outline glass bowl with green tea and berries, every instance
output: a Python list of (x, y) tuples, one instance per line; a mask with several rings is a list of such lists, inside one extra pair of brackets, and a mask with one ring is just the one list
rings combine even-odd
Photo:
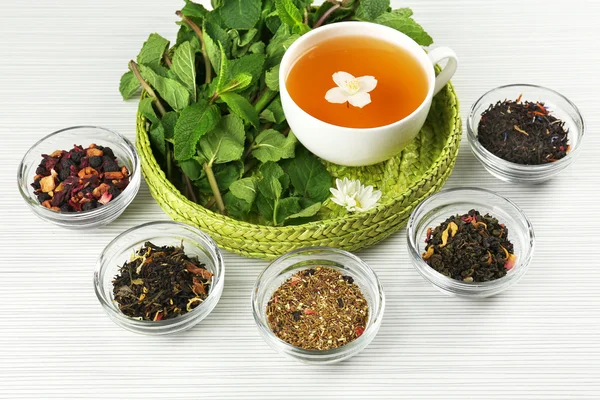
[(535, 85), (509, 85), (494, 89), (485, 94), (473, 105), (467, 121), (468, 139), (474, 154), (491, 174), (505, 181), (521, 183), (539, 183), (551, 178), (571, 164), (578, 153), (584, 132), (584, 121), (577, 107), (565, 97), (555, 91)]
[(137, 193), (140, 183), (139, 160), (135, 149), (129, 141), (118, 133), (103, 128), (82, 126), (61, 130), (42, 139), (27, 152), (19, 166), (18, 181), (22, 196), (35, 213), (43, 219), (68, 228), (90, 228), (106, 224), (117, 218), (131, 202)]
[(252, 298), (254, 316), (260, 332), (271, 347), (284, 355), (307, 363), (322, 364), (338, 362), (353, 356), (367, 346), (377, 333), (380, 325), (384, 307), (384, 293), (375, 274), (360, 258), (341, 250), (319, 247), (302, 249), (285, 254), (268, 266), (261, 274), (256, 283)]
[(534, 243), (534, 233), (530, 222), (520, 209), (511, 201), (490, 191), (474, 188), (460, 188), (446, 190), (432, 196), (419, 205), (410, 217), (407, 228), (409, 253), (412, 261), (419, 273), (441, 291), (447, 294), (469, 297), (486, 297), (497, 294), (516, 283), (526, 272), (533, 253)]
[(111, 319), (124, 328), (141, 334), (168, 334), (191, 328), (208, 315), (217, 304), (223, 290), (224, 268), (221, 252), (210, 237), (196, 228), (183, 224), (172, 222), (154, 222), (130, 229), (117, 237), (108, 245), (100, 257), (94, 279), (96, 293), (103, 307)]

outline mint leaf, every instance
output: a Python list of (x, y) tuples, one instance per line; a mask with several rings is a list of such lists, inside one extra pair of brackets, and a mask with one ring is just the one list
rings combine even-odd
[(281, 21), (293, 27), (298, 24), (302, 24), (302, 20), (303, 16), (299, 9), (295, 6), (292, 0), (275, 0), (276, 9)]
[(428, 46), (432, 44), (433, 40), (424, 30), (420, 25), (409, 16), (407, 14), (406, 9), (402, 9), (403, 11), (399, 13), (393, 12), (385, 13), (377, 17), (373, 22), (383, 25), (388, 26), (405, 34), (411, 38), (420, 45), (424, 46)]
[(232, 113), (242, 118), (243, 120), (257, 128), (260, 124), (258, 115), (256, 111), (250, 102), (245, 98), (235, 93), (225, 93), (220, 96), (220, 99), (226, 103)]
[(158, 118), (152, 105), (154, 100), (154, 99), (148, 97), (140, 100), (138, 107), (138, 113), (142, 114), (145, 118), (153, 124), (156, 124), (160, 122), (160, 119)]
[(278, 15), (277, 11), (272, 12), (266, 16), (264, 20), (267, 27), (271, 32), (271, 33), (275, 34), (278, 30), (282, 24), (282, 22)]
[[(243, 173), (244, 167), (243, 163), (240, 161), (236, 161), (236, 162), (217, 164), (212, 167), (217, 185), (220, 191), (225, 191), (235, 182), (240, 179)], [(211, 188), (207, 177), (203, 177), (197, 184), (201, 192), (207, 194), (212, 194), (212, 188)]]
[(219, 8), (220, 15), (227, 27), (235, 29), (250, 29), (257, 23), (260, 17), (262, 5), (260, 0), (225, 0)]
[(296, 139), (294, 135), (287, 137), (277, 131), (272, 129), (262, 131), (256, 138), (252, 153), (255, 158), (264, 163), (270, 161), (276, 162), (282, 159), (294, 157)]
[(245, 133), (242, 121), (236, 115), (227, 115), (221, 119), (217, 126), (201, 138), (198, 144), (198, 148), (206, 163), (210, 165), (224, 163), (241, 159), (244, 149)]
[(219, 71), (220, 67), (221, 58), (221, 54), (219, 46), (216, 43), (209, 35), (204, 35), (204, 41), (207, 54), (214, 71)]
[(219, 43), (220, 51), (220, 67), (217, 72), (216, 85), (216, 92), (220, 93), (222, 88), (225, 84), (228, 75), (229, 61), (224, 50), (224, 48), (221, 43)]
[(248, 51), (253, 54), (261, 54), (261, 55), (265, 53), (266, 46), (264, 42), (260, 41), (262, 42), (256, 42), (254, 43), (250, 46)]
[(235, 196), (231, 192), (227, 192), (223, 197), (223, 201), (230, 216), (234, 218), (241, 219), (245, 218), (251, 209), (252, 205), (246, 201)]
[(252, 76), (247, 73), (240, 73), (234, 77), (231, 81), (223, 86), (220, 90), (221, 94), (229, 92), (235, 92), (240, 91), (244, 89), (250, 85), (252, 81)]
[(164, 38), (156, 33), (151, 33), (143, 45), (141, 50), (137, 57), (137, 63), (147, 66), (152, 68), (160, 66), (162, 61), (163, 56), (169, 45), (169, 41)]
[[(222, 47), (228, 57), (231, 52), (231, 42), (229, 36), (226, 31), (217, 24), (209, 19), (205, 19), (203, 23), (204, 40), (207, 52), (208, 55), (214, 70), (218, 73), (221, 67), (220, 65), (221, 61), (221, 54), (220, 45)], [(212, 11), (209, 15), (213, 15)]]
[(253, 28), (242, 34), (236, 29), (231, 29), (228, 33), (232, 41), (232, 56), (238, 58), (246, 54), (250, 46), (258, 33), (258, 29)]
[(300, 198), (296, 197), (287, 197), (279, 200), (276, 205), (276, 209), (274, 211), (275, 214), (273, 219), (276, 225), (281, 225), (287, 219), (291, 216), (301, 211)]
[(373, 21), (379, 16), (384, 13), (389, 9), (390, 5), (390, 0), (360, 0), (355, 13), (355, 18), (366, 21)]
[(181, 9), (182, 14), (188, 17), (204, 18), (208, 11), (203, 5), (195, 3), (189, 0), (185, 0), (186, 5)]
[(180, 160), (187, 160), (193, 156), (199, 139), (216, 126), (221, 116), (219, 108), (215, 105), (208, 105), (205, 100), (185, 108), (182, 112), (175, 126), (174, 137), (174, 151), (175, 159)]
[(188, 176), (190, 180), (195, 181), (201, 178), (204, 172), (202, 167), (196, 159), (192, 158), (191, 159), (178, 162), (180, 167), (186, 176)]
[[(286, 220), (300, 218), (306, 218), (311, 217), (317, 214), (321, 208), (323, 203), (317, 202), (299, 211), (294, 214), (290, 215), (285, 218)], [(299, 202), (301, 207), (302, 205), (302, 198)]]
[(163, 157), (166, 153), (165, 130), (163, 125), (160, 121), (153, 124), (151, 128), (148, 133), (149, 135), (149, 139), (153, 148), (157, 150)]
[(400, 9), (395, 9), (390, 12), (393, 14), (401, 15), (406, 17), (410, 17), (413, 15), (413, 11), (409, 8), (398, 8)]
[(165, 131), (164, 134), (166, 139), (173, 139), (174, 136), (175, 126), (179, 117), (179, 113), (172, 111), (168, 111), (163, 117), (161, 121)]
[(276, 177), (271, 176), (265, 177), (259, 181), (257, 186), (260, 193), (268, 199), (274, 200), (278, 200), (281, 196), (283, 190), (280, 181)]
[(310, 31), (310, 27), (303, 22), (303, 15), (299, 8), (296, 6), (292, 0), (275, 0), (276, 9), (279, 16), (282, 22), (292, 27), (292, 30), (294, 33), (303, 34)]
[(280, 65), (277, 65), (272, 68), (266, 72), (265, 79), (266, 84), (268, 88), (274, 91), (279, 91), (279, 75)]
[(268, 69), (280, 63), (284, 53), (291, 44), (300, 37), (300, 35), (291, 33), (289, 25), (285, 24), (282, 24), (267, 46), (266, 50), (267, 56), (267, 61), (266, 65)]
[(256, 178), (243, 178), (232, 183), (229, 187), (230, 192), (236, 197), (245, 200), (248, 204), (253, 204), (255, 200), (257, 192), (256, 182)]
[(159, 75), (150, 68), (143, 65), (139, 65), (140, 72), (142, 76), (153, 88), (157, 90), (160, 95), (174, 110), (179, 111), (183, 110), (190, 102), (190, 94), (186, 88), (179, 82), (173, 79), (165, 78)]
[(261, 118), (269, 122), (278, 123), (276, 124), (282, 123), (285, 119), (285, 114), (284, 114), (280, 98), (278, 97), (267, 106), (260, 115)]
[(273, 217), (275, 209), (276, 203), (275, 201), (266, 197), (262, 193), (258, 193), (256, 200), (256, 206), (259, 212), (264, 218), (267, 221), (273, 221)]
[(128, 71), (122, 76), (120, 81), (119, 90), (122, 96), (123, 100), (128, 100), (142, 87), (132, 71)]
[(321, 202), (325, 200), (329, 197), (329, 190), (331, 186), (331, 178), (324, 165), (317, 158), (304, 148), (297, 148), (295, 158), (289, 160), (284, 164), (285, 170), (289, 176), (292, 184), (299, 195), (310, 199), (316, 202)]
[(183, 85), (189, 90), (193, 100), (196, 101), (197, 95), (195, 55), (197, 49), (193, 48), (189, 41), (178, 46), (174, 53), (172, 60), (172, 65), (171, 70)]
[(274, 162), (266, 162), (259, 167), (259, 172), (262, 177), (276, 177), (281, 184), (283, 190), (287, 190), (290, 183), (290, 179), (281, 166)]
[(242, 57), (233, 60), (229, 60), (229, 76), (232, 77), (237, 75), (241, 73), (247, 73), (251, 75), (253, 82), (257, 82), (260, 78), (264, 70), (265, 57), (261, 54), (249, 54)]

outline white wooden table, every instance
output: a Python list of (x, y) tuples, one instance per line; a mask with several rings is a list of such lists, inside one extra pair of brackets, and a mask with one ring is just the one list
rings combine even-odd
[(487, 90), (505, 83), (536, 83), (556, 89), (578, 104), (588, 123), (584, 149), (575, 165), (553, 181), (537, 187), (517, 186), (492, 179), (475, 160), (464, 140), (449, 187), (468, 185), (492, 189), (516, 201), (531, 218), (537, 233), (537, 250), (526, 278), (506, 293), (485, 301), (470, 301), (444, 297), (423, 280), (409, 263), (403, 231), (380, 244), (359, 253), (378, 273), (387, 293), (385, 316), (379, 335), (363, 353), (345, 363), (326, 367), (305, 366), (282, 358), (268, 347), (255, 328), (249, 301), (252, 284), (266, 263), (226, 253), (226, 285), (220, 303), (208, 318), (187, 333), (170, 337), (143, 337), (124, 331), (109, 320), (97, 301), (92, 285), (94, 263), (101, 250), (119, 232), (143, 222), (167, 219), (151, 197), (144, 183), (134, 203), (113, 225), (96, 231), (76, 233), (56, 228), (37, 219), (20, 198), (15, 181), (18, 162), (30, 145), (48, 133), (71, 125), (92, 124), (109, 127), (134, 139), (136, 101), (122, 102), (117, 89), (119, 79), (149, 33), (155, 31), (174, 39), (176, 31), (174, 12), (183, 2), (158, 0), (0, 1), (0, 180), (4, 189), (0, 201), (0, 398), (105, 398), (304, 399), (319, 398), (368, 399), (600, 399), (600, 173), (599, 32), (600, 2), (588, 0), (494, 0), (405, 0), (394, 5), (412, 7), (417, 17), (439, 44), (452, 47), (460, 57), (460, 67), (454, 81), (461, 100), (463, 118), (474, 101)]

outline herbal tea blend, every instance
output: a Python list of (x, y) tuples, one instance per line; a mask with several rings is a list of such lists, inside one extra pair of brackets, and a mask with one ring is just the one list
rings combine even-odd
[(429, 228), (427, 232), (426, 251), (422, 256), (426, 263), (437, 271), (451, 278), (465, 282), (484, 282), (494, 280), (505, 276), (508, 270), (514, 267), (516, 260), (512, 243), (507, 239), (508, 229), (495, 218), (487, 213), (484, 217), (477, 210), (470, 210), (468, 214), (452, 216), (443, 223), (434, 229)]
[(165, 320), (177, 317), (191, 311), (206, 299), (209, 292), (213, 274), (195, 257), (188, 257), (184, 252), (183, 245), (179, 247), (171, 246), (156, 246), (150, 242), (146, 242), (143, 247), (132, 256), (131, 261), (125, 263), (113, 281), (113, 292), (114, 298), (122, 312), (130, 317), (142, 320), (153, 321)]
[(342, 346), (356, 339), (364, 332), (369, 316), (368, 304), (359, 287), (352, 277), (343, 275), (335, 269), (321, 266), (317, 266), (296, 273), (277, 289), (273, 294), (267, 306), (267, 317), (269, 326), (277, 337), (294, 346), (309, 350), (328, 350)]
[(495, 155), (508, 161), (520, 164), (531, 165), (545, 164), (556, 161), (566, 156), (569, 150), (568, 139), (568, 132), (565, 128), (565, 123), (553, 116), (543, 103), (537, 102), (521, 102), (521, 95), (516, 101), (506, 100), (492, 105), (482, 114), (478, 129), (478, 139), (482, 146)]
[(129, 172), (126, 166), (120, 167), (111, 148), (92, 144), (87, 148), (76, 145), (69, 151), (57, 150), (49, 155), (42, 155), (43, 159), (37, 168), (32, 186), (40, 204), (47, 208), (55, 211), (72, 212), (87, 211), (108, 203), (118, 197), (129, 184)]
[[(355, 128), (371, 128), (387, 125), (403, 119), (417, 109), (427, 96), (428, 88), (427, 76), (418, 60), (403, 49), (386, 41), (357, 35), (332, 38), (321, 43), (309, 50), (297, 60), (292, 68), (286, 81), (286, 85), (291, 97), (305, 112), (318, 119), (334, 125)], [(368, 102), (355, 102), (352, 96), (345, 98), (344, 94), (360, 93)], [(343, 94), (337, 98), (336, 91)]]

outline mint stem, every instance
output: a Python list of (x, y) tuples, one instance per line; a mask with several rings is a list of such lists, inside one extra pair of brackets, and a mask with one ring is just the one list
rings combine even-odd
[(214, 197), (212, 198), (208, 201), (204, 207), (205, 208), (210, 209), (216, 202), (215, 198)]
[(137, 65), (132, 59), (129, 63), (129, 66), (134, 75), (138, 80), (144, 89), (150, 96), (154, 98), (157, 107), (162, 117), (166, 114), (166, 110), (160, 101), (158, 97), (154, 91), (141, 75), (141, 74)]
[(313, 29), (317, 28), (322, 25), (329, 16), (336, 10), (342, 6), (338, 3), (339, 4), (336, 4), (325, 12), (321, 17), (315, 24), (313, 27)]
[(223, 214), (225, 213), (225, 206), (215, 177), (211, 165), (206, 162), (203, 167), (208, 179), (209, 183), (214, 195), (214, 197), (220, 213)]
[(172, 62), (170, 58), (167, 53), (168, 52), (165, 52), (163, 57), (165, 62), (166, 63), (168, 67), (171, 67), (172, 66)]
[(273, 223), (276, 227), (277, 225), (277, 219), (278, 203), (279, 199), (276, 199), (275, 204), (274, 202), (273, 217)]
[(197, 203), (197, 199), (192, 185), (191, 181), (187, 175), (184, 175), (185, 180), (187, 187), (189, 195), (192, 198), (190, 199), (196, 203)]
[(172, 182), (172, 152), (171, 152), (169, 143), (168, 142), (166, 143), (167, 147), (167, 176), (168, 180)]
[(179, 9), (176, 13), (176, 15), (183, 19), (184, 22), (195, 32), (199, 39), (201, 43), (201, 50), (204, 61), (205, 73), (205, 83), (208, 84), (212, 81), (212, 71), (210, 61), (208, 56), (202, 31), (200, 27), (186, 16), (182, 14), (182, 13)]
[(255, 104), (254, 105), (255, 110), (259, 113), (263, 111), (263, 109), (267, 107), (270, 102), (277, 96), (278, 92), (270, 90), (271, 89), (265, 89), (258, 99), (257, 99)]

